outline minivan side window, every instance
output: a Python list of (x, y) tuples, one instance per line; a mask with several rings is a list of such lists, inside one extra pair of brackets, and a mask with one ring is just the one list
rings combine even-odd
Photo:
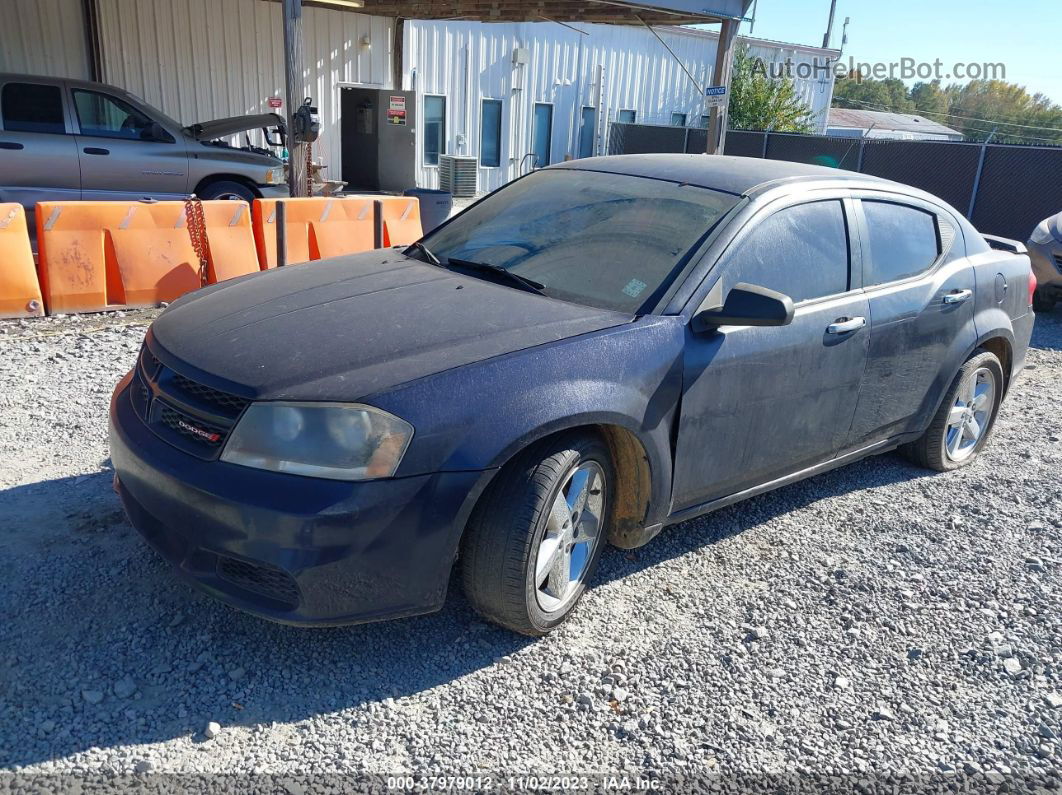
[(82, 135), (114, 138), (141, 139), (143, 131), (152, 124), (152, 120), (131, 105), (115, 97), (93, 91), (81, 90), (73, 90), (73, 97)]
[(780, 210), (757, 224), (750, 234), (737, 242), (737, 247), (726, 263), (727, 285), (743, 282), (781, 292), (797, 302), (843, 293), (849, 290), (849, 240), (844, 209), (841, 200), (828, 200), (797, 205)]
[(65, 134), (65, 128), (61, 90), (58, 86), (22, 83), (6, 83), (0, 96), (0, 111), (6, 131), (57, 134)]
[(883, 201), (862, 200), (862, 205), (867, 225), (871, 263), (865, 267), (864, 282), (867, 287), (893, 282), (914, 276), (928, 269), (938, 258), (940, 249), (936, 218), (932, 213), (906, 205)]

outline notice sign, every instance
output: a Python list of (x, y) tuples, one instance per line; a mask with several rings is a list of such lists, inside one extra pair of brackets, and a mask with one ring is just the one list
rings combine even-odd
[(709, 86), (705, 92), (705, 106), (709, 108), (726, 106), (727, 102), (727, 86)]
[(389, 124), (398, 125), (407, 125), (406, 97), (402, 96), (390, 96), (389, 107), (387, 114), (387, 119)]
[(267, 102), (269, 107), (273, 109), (280, 109), (284, 105), (281, 97), (274, 96), (268, 98)]

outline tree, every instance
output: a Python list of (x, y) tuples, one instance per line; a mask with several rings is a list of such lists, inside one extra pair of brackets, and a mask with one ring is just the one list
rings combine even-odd
[(945, 92), (941, 87), (939, 79), (932, 82), (921, 82), (914, 85), (910, 93), (910, 98), (919, 113), (939, 120), (941, 116), (946, 115), (948, 110), (948, 98)]
[(838, 80), (835, 87), (833, 106), (841, 108), (883, 110), (898, 112), (914, 112), (915, 104), (909, 96), (905, 84), (899, 79), (876, 80), (871, 78), (863, 78), (858, 72)]
[(763, 61), (750, 55), (746, 46), (741, 46), (735, 53), (731, 85), (731, 94), (729, 108), (729, 126), (735, 129), (780, 131), (785, 132), (813, 132), (814, 113), (798, 95), (793, 81), (790, 77), (773, 78), (769, 76)]

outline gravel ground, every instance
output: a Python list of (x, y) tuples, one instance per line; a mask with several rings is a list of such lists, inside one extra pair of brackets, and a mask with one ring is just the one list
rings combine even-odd
[(622, 771), (664, 778), (709, 772), (746, 787), (770, 774), (802, 782), (948, 781), (966, 786), (1062, 787), (1062, 418), (1062, 313), (1039, 318), (1026, 372), (1006, 403), (991, 445), (975, 466), (949, 475), (928, 474), (892, 455), (871, 459), (671, 529), (637, 553), (607, 550), (593, 589), (566, 628), (536, 643), (478, 621), (456, 587), (439, 615), (330, 631), (274, 626), (215, 603), (179, 581), (126, 523), (110, 483), (105, 411), (112, 386), (131, 365), (152, 312), (0, 322), (0, 552), (6, 565), (0, 588), (0, 769), (28, 772), (365, 773), (455, 774), (482, 771), (547, 775)]

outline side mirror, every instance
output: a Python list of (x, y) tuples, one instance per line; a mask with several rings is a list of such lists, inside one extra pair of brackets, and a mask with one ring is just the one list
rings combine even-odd
[(162, 142), (169, 142), (172, 140), (170, 134), (157, 122), (153, 121), (141, 129), (140, 136), (142, 140)]
[(693, 318), (692, 325), (694, 331), (701, 332), (712, 330), (723, 325), (758, 326), (783, 326), (791, 324), (794, 316), (794, 307), (791, 298), (774, 290), (744, 283), (737, 283), (727, 294), (722, 307), (704, 307), (712, 302), (711, 293)]

